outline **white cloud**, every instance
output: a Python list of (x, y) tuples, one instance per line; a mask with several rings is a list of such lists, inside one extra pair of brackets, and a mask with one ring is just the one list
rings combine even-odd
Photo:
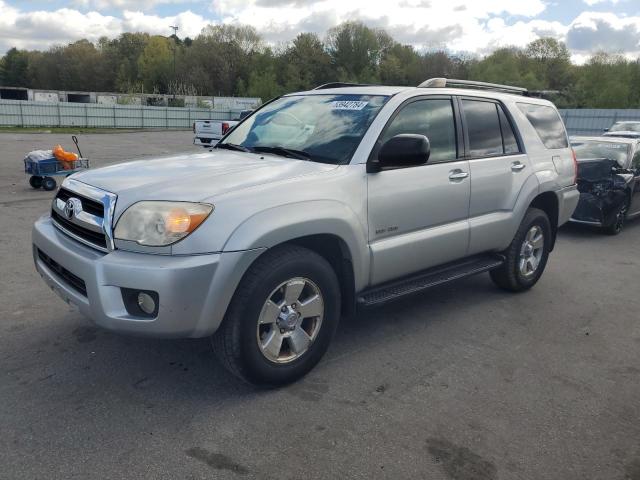
[[(102, 36), (115, 37), (126, 31), (143, 31), (153, 34), (170, 35), (169, 25), (179, 25), (179, 36), (195, 37), (206, 24), (220, 22), (235, 24), (241, 23), (254, 26), (269, 43), (292, 40), (299, 32), (314, 32), (322, 36), (333, 26), (348, 20), (359, 20), (370, 26), (382, 28), (399, 41), (420, 48), (446, 48), (452, 51), (484, 54), (503, 46), (522, 46), (542, 36), (551, 36), (565, 41), (577, 61), (582, 61), (589, 53), (602, 49), (634, 56), (640, 55), (640, 18), (609, 13), (582, 12), (569, 24), (536, 18), (546, 9), (547, 0), (490, 0), (470, 2), (466, 0), (395, 0), (268, 0), (200, 0), (200, 10), (189, 10), (170, 16), (146, 13), (150, 7), (164, 3), (182, 3), (186, 6), (197, 0), (149, 0), (143, 3), (135, 0), (71, 0), (93, 10), (66, 8), (50, 11), (23, 11), (0, 0), (0, 55), (13, 45), (21, 48), (44, 49), (54, 44), (64, 44), (82, 38), (95, 41)], [(98, 10), (104, 8), (121, 12), (108, 15)], [(625, 0), (584, 0), (588, 2), (613, 2)], [(507, 24), (505, 17), (513, 19)]]
[(126, 10), (118, 17), (106, 15), (93, 11), (84, 13), (74, 9), (64, 8), (52, 11), (21, 12), (0, 0), (0, 55), (12, 47), (31, 49), (45, 49), (56, 44), (66, 44), (82, 38), (95, 42), (102, 36), (113, 38), (126, 31), (144, 31), (152, 34), (167, 35), (171, 34), (170, 25), (178, 25), (180, 37), (188, 36), (195, 37), (209, 21), (188, 10), (177, 15), (164, 17)]
[(623, 0), (583, 0), (585, 4), (589, 6), (593, 6), (599, 4), (609, 3), (614, 4), (614, 5), (618, 3)]
[(630, 17), (620, 17), (612, 13), (590, 12), (582, 12), (570, 25), (565, 38), (568, 48), (575, 53), (586, 54), (590, 52), (601, 51), (626, 54), (629, 58), (634, 58), (640, 55), (640, 16)]
[(93, 8), (100, 11), (110, 9), (122, 10), (123, 9), (147, 9), (152, 8), (158, 5), (169, 4), (180, 4), (193, 3), (198, 0), (146, 0), (142, 1), (138, 0), (72, 0), (71, 3), (77, 7), (88, 8)]

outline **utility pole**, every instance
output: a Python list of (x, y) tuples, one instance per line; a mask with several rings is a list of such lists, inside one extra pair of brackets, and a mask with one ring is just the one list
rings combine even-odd
[(177, 32), (180, 28), (177, 26), (170, 26), (171, 29), (173, 29), (174, 42), (173, 55), (173, 72), (174, 88), (173, 97), (175, 101), (176, 95), (177, 84), (176, 75), (176, 61), (177, 39)]

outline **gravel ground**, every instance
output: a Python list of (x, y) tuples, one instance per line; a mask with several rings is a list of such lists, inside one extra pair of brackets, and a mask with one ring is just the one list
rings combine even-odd
[[(31, 191), (21, 170), (24, 152), (60, 143), (71, 149), (70, 136), (50, 134), (0, 134), (0, 257), (2, 261), (0, 291), (0, 479), (168, 478), (256, 478), (275, 479), (358, 478), (482, 480), (503, 479), (640, 480), (640, 221), (630, 224), (620, 237), (606, 237), (586, 228), (563, 227), (543, 279), (532, 291), (514, 296), (494, 288), (487, 275), (480, 275), (344, 320), (326, 357), (303, 381), (283, 389), (262, 391), (240, 384), (216, 363), (207, 340), (161, 341), (120, 336), (97, 329), (52, 293), (33, 270), (29, 230), (35, 218), (47, 211), (53, 192)], [(95, 166), (131, 159), (199, 149), (191, 145), (191, 132), (142, 133), (83, 135), (80, 146)]]

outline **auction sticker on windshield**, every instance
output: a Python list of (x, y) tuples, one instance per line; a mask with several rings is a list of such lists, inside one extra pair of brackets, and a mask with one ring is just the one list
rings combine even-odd
[(365, 101), (334, 101), (330, 103), (333, 110), (361, 110), (366, 107), (369, 102)]

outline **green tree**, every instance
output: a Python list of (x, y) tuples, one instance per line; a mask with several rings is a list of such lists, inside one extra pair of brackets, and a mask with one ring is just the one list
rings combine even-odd
[(27, 81), (28, 65), (28, 53), (24, 51), (19, 50), (14, 47), (10, 49), (0, 61), (0, 83), (6, 86), (15, 86), (22, 87), (29, 86)]
[(170, 44), (170, 40), (165, 37), (157, 36), (152, 36), (148, 41), (143, 51), (138, 60), (138, 68), (140, 80), (144, 83), (146, 91), (149, 92), (156, 90), (162, 93), (166, 93), (168, 84), (172, 77), (173, 67), (173, 56)]

